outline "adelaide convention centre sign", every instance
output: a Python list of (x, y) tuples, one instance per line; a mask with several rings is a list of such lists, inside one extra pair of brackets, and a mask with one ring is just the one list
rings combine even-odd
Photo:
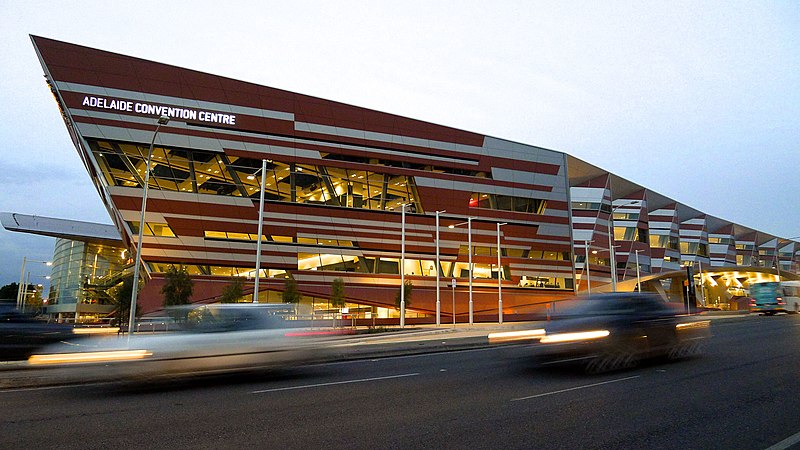
[(171, 118), (229, 125), (236, 125), (236, 116), (232, 114), (228, 114), (188, 108), (173, 107), (169, 106), (147, 103), (137, 102), (121, 99), (113, 99), (101, 97), (85, 96), (81, 105), (95, 108), (111, 110), (123, 112), (133, 112), (143, 114), (159, 116), (166, 115)]

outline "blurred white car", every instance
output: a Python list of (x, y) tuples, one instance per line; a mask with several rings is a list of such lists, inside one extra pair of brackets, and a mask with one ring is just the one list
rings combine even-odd
[(268, 305), (252, 304), (217, 304), (188, 309), (178, 309), (170, 312), (183, 317), (184, 330), (173, 333), (95, 338), (87, 338), (68, 345), (50, 345), (28, 359), (32, 366), (46, 365), (79, 366), (89, 376), (102, 376), (117, 379), (145, 379), (228, 372), (270, 367), (286, 367), (320, 361), (330, 354), (331, 343), (335, 341), (336, 336), (305, 332), (301, 330), (285, 328), (283, 319), (274, 315)]

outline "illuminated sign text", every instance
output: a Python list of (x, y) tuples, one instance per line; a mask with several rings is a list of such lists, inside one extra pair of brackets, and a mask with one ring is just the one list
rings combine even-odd
[(85, 96), (82, 105), (95, 108), (113, 110), (123, 112), (132, 112), (157, 116), (166, 115), (171, 118), (223, 124), (230, 125), (236, 125), (236, 116), (232, 114), (228, 114), (208, 111), (146, 103), (137, 102), (121, 99), (112, 99), (100, 97), (89, 96)]

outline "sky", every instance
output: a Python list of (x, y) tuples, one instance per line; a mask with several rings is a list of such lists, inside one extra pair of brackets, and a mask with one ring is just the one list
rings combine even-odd
[[(400, 115), (532, 145), (562, 151), (716, 217), (787, 238), (800, 235), (800, 2), (792, 1), (594, 1), (236, 1), (142, 1), (137, 2), (0, 0), (0, 212), (12, 212), (111, 224), (110, 218), (75, 150), (45, 80), (28, 35), (33, 34)], [(40, 262), (52, 259), (55, 239), (0, 230), (0, 286), (19, 280), (23, 257)], [(40, 263), (27, 263), (34, 283), (50, 270)]]

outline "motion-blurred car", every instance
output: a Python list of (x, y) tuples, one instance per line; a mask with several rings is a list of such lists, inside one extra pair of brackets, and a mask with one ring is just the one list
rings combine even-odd
[(676, 359), (698, 354), (704, 339), (710, 336), (710, 322), (682, 314), (682, 308), (667, 303), (659, 295), (634, 293), (616, 293), (590, 296), (570, 310), (557, 316), (545, 328), (545, 332), (536, 345), (536, 358), (544, 364), (568, 362), (582, 364), (589, 373), (596, 373), (632, 367), (641, 359), (660, 356)]
[(77, 346), (50, 346), (29, 358), (30, 365), (78, 365), (90, 376), (104, 375), (109, 378), (132, 380), (177, 377), (190, 375), (228, 372), (269, 367), (284, 367), (316, 361), (326, 355), (326, 342), (331, 336), (306, 335), (300, 331), (285, 328), (283, 319), (274, 315), (268, 305), (250, 304), (219, 304), (171, 312), (186, 324), (183, 331), (173, 333), (124, 335), (120, 337), (87, 339)]
[(33, 353), (46, 345), (75, 338), (72, 326), (61, 324), (52, 324), (38, 319), (31, 314), (27, 314), (20, 311), (13, 305), (1, 304), (0, 309), (0, 360), (6, 361), (13, 360), (25, 360)]

